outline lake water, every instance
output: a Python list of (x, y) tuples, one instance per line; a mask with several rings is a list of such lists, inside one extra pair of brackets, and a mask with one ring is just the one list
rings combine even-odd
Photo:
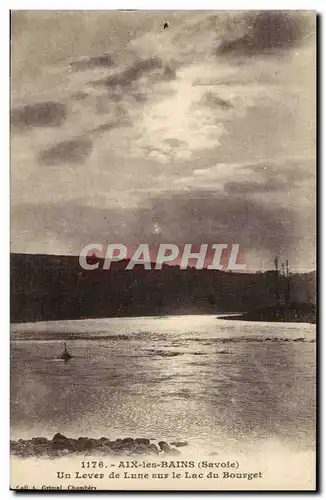
[[(51, 438), (57, 431), (73, 437), (144, 437), (168, 440), (181, 439), (198, 449), (227, 451), (245, 448), (259, 442), (276, 442), (294, 450), (310, 450), (314, 448), (315, 418), (315, 325), (305, 324), (264, 323), (223, 320), (213, 316), (174, 316), (161, 318), (118, 318), (11, 325), (11, 415), (12, 439), (25, 438), (43, 435)], [(63, 349), (63, 339), (74, 357), (66, 363), (57, 359)]]

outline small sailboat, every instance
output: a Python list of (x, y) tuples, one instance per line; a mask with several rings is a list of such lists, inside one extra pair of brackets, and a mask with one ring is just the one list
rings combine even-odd
[(60, 355), (60, 359), (65, 360), (63, 361), (67, 361), (72, 358), (72, 355), (68, 352), (67, 347), (65, 342), (64, 344), (64, 352)]

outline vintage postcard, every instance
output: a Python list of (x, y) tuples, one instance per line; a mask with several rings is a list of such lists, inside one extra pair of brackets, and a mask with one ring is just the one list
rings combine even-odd
[(11, 11), (11, 458), (11, 488), (15, 490), (70, 491), (120, 490), (213, 491), (316, 490), (316, 260), (315, 255), (316, 161), (316, 11)]

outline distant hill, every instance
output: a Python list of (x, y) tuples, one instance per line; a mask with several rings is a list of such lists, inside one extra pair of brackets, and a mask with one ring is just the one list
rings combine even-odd
[[(253, 274), (228, 272), (213, 270), (198, 270), (191, 268), (182, 270), (177, 267), (164, 266), (162, 270), (144, 270), (142, 266), (137, 266), (132, 270), (124, 270), (125, 264), (114, 264), (111, 270), (103, 270), (101, 264), (96, 271), (86, 271), (80, 268), (78, 256), (33, 255), (27, 254), (11, 254), (11, 322), (29, 322), (47, 320), (74, 319), (108, 317), (186, 314), (210, 314), (230, 312), (244, 312), (259, 308), (269, 307), (276, 304), (275, 287), (275, 272), (270, 272)], [(315, 304), (315, 272), (306, 274), (295, 274), (290, 277), (291, 293), (291, 301), (311, 304)]]

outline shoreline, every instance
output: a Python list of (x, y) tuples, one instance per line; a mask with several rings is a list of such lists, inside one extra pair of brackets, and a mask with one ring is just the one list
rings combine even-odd
[(176, 456), (180, 455), (179, 448), (189, 445), (186, 441), (175, 441), (168, 443), (165, 441), (158, 441), (155, 439), (126, 437), (122, 439), (111, 440), (105, 436), (98, 439), (85, 437), (71, 438), (57, 432), (51, 440), (44, 437), (35, 437), (26, 440), (22, 439), (10, 441), (10, 453), (21, 458), (44, 457), (55, 458), (70, 455), (80, 455), (87, 456), (95, 454), (101, 456), (121, 456), (142, 455), (157, 456), (161, 455)]
[[(235, 317), (231, 315), (224, 317), (225, 320), (231, 320), (259, 322), (282, 323), (294, 323), (316, 324), (316, 305), (308, 303), (291, 303), (289, 304), (275, 305), (262, 308), (243, 313)], [(219, 317), (216, 319), (223, 319)]]

